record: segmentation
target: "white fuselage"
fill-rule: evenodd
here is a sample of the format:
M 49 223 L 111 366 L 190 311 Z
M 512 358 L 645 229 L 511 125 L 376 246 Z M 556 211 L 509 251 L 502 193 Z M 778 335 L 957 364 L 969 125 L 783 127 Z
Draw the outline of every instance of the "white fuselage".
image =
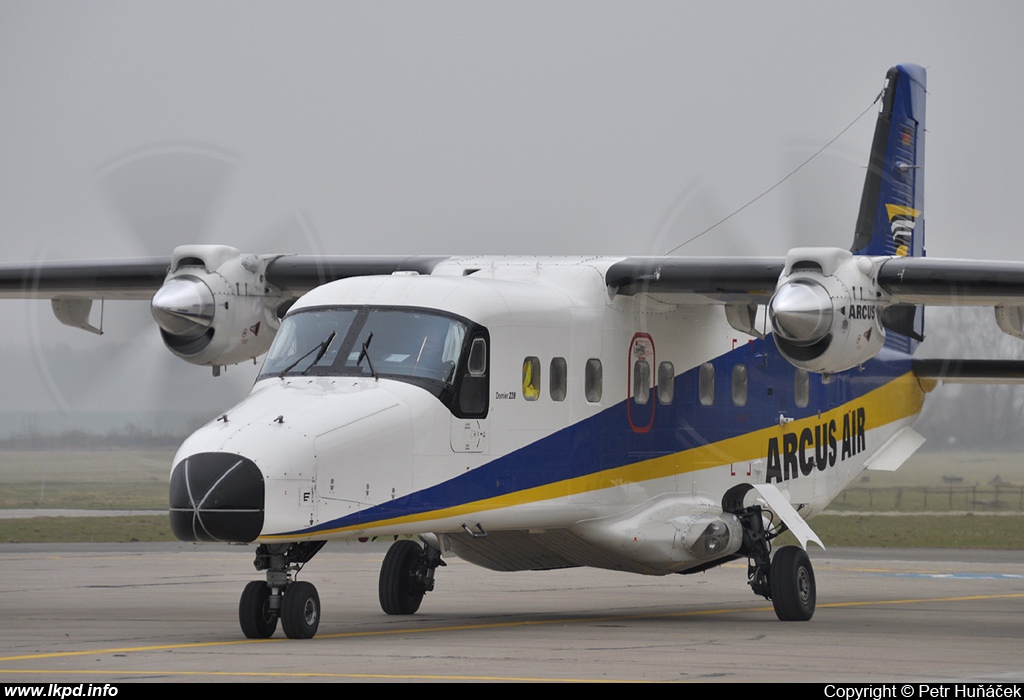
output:
M 452 258 L 427 276 L 401 274 L 341 280 L 315 289 L 297 302 L 288 317 L 312 310 L 336 308 L 423 309 L 470 321 L 487 343 L 486 367 L 473 386 L 486 386 L 485 408 L 461 412 L 459 398 L 386 371 L 388 362 L 411 364 L 417 351 L 374 356 L 374 340 L 367 348 L 380 376 L 375 379 L 362 359 L 349 374 L 277 374 L 259 378 L 248 398 L 191 436 L 179 449 L 175 466 L 200 453 L 231 453 L 253 461 L 264 480 L 263 522 L 256 539 L 262 542 L 366 538 L 387 535 L 426 535 L 441 548 L 497 570 L 585 565 L 650 573 L 667 573 L 694 568 L 722 553 L 703 551 L 699 537 L 712 522 L 735 525 L 722 510 L 722 495 L 736 484 L 773 482 L 805 518 L 820 511 L 897 431 L 910 424 L 920 409 L 923 392 L 898 358 L 885 357 L 823 381 L 822 375 L 800 374 L 775 351 L 770 339 L 761 341 L 732 329 L 719 305 L 665 303 L 649 296 L 609 297 L 604 276 L 612 258 Z M 453 372 L 455 385 L 469 381 L 464 358 Z

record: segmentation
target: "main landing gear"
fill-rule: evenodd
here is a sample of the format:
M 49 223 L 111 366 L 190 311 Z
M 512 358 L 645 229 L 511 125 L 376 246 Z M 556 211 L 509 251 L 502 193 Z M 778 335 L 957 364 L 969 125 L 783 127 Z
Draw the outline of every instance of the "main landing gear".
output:
M 390 547 L 386 555 L 381 568 L 378 587 L 379 599 L 382 610 L 389 615 L 405 615 L 414 614 L 418 609 L 425 594 L 434 588 L 434 573 L 437 567 L 447 565 L 441 559 L 440 551 L 428 545 L 424 548 L 412 540 L 398 540 Z
M 784 621 L 806 621 L 812 619 L 816 603 L 816 588 L 813 570 L 808 554 L 799 546 L 783 546 L 771 557 L 771 541 L 785 530 L 785 528 L 770 532 L 765 529 L 762 506 L 742 507 L 742 499 L 747 489 L 734 493 L 735 489 L 730 489 L 723 500 L 723 509 L 736 515 L 743 527 L 743 545 L 737 554 L 748 556 L 748 582 L 754 593 L 772 601 L 778 619 Z
M 324 546 L 325 542 L 306 542 L 257 546 L 254 566 L 259 571 L 266 571 L 266 581 L 251 581 L 243 590 L 239 603 L 239 621 L 243 634 L 248 638 L 269 638 L 276 630 L 279 621 L 287 637 L 294 639 L 308 639 L 315 635 L 319 624 L 321 611 L 319 597 L 315 587 L 311 583 L 293 580 L 292 574 L 297 572 Z

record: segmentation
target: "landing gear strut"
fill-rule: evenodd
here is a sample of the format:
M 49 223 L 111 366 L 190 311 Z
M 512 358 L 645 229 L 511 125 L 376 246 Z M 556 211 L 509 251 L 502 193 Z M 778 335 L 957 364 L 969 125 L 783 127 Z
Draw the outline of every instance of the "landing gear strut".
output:
M 311 583 L 293 580 L 293 574 L 298 572 L 324 546 L 325 542 L 305 542 L 257 546 L 254 567 L 259 571 L 266 571 L 266 581 L 251 581 L 243 590 L 239 603 L 239 621 L 243 634 L 248 638 L 269 638 L 275 632 L 279 619 L 287 637 L 294 639 L 307 639 L 315 636 L 320 620 L 320 602 L 316 589 Z
M 386 555 L 381 568 L 378 588 L 380 604 L 383 611 L 390 615 L 409 615 L 417 611 L 425 594 L 434 588 L 434 572 L 437 566 L 447 566 L 441 559 L 440 551 L 428 545 L 425 549 L 412 540 L 398 540 L 390 547 Z
M 795 546 L 782 547 L 771 557 L 771 541 L 785 530 L 784 524 L 779 530 L 767 531 L 764 526 L 763 508 L 759 506 L 742 507 L 743 496 L 750 487 L 745 488 L 735 487 L 728 492 L 723 500 L 723 509 L 736 515 L 743 527 L 743 544 L 738 553 L 748 557 L 748 582 L 754 593 L 772 601 L 777 618 L 784 621 L 808 621 L 813 616 L 816 603 L 816 588 L 814 574 L 808 555 L 802 548 Z

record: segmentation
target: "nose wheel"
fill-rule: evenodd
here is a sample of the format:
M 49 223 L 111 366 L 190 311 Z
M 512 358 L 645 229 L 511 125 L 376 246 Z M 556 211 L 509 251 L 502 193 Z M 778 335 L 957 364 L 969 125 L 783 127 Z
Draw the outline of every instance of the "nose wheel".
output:
M 292 574 L 298 572 L 323 546 L 325 542 L 309 542 L 277 545 L 260 545 L 256 551 L 255 568 L 259 571 L 266 571 L 266 581 L 252 581 L 244 587 L 239 603 L 239 622 L 243 634 L 249 639 L 267 639 L 275 633 L 279 620 L 286 636 L 292 639 L 310 639 L 317 633 L 321 615 L 320 600 L 315 586 L 309 582 L 293 580 Z
M 244 587 L 239 604 L 239 621 L 244 636 L 251 639 L 263 639 L 271 637 L 274 633 L 278 624 L 278 613 L 270 607 L 271 590 L 264 581 L 252 581 Z
M 316 588 L 310 582 L 300 581 L 293 583 L 286 588 L 283 596 L 280 614 L 282 627 L 287 637 L 293 639 L 309 639 L 315 635 L 320 621 L 320 602 Z

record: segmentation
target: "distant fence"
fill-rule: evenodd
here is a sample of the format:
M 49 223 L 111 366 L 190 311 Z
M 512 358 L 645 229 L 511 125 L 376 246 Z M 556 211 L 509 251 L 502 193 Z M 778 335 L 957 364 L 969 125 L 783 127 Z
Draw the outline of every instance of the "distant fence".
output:
M 873 487 L 851 487 L 842 492 L 828 508 L 833 511 L 899 511 L 903 512 L 930 511 L 1024 511 L 1024 486 L 1008 485 L 991 485 L 985 486 Z

